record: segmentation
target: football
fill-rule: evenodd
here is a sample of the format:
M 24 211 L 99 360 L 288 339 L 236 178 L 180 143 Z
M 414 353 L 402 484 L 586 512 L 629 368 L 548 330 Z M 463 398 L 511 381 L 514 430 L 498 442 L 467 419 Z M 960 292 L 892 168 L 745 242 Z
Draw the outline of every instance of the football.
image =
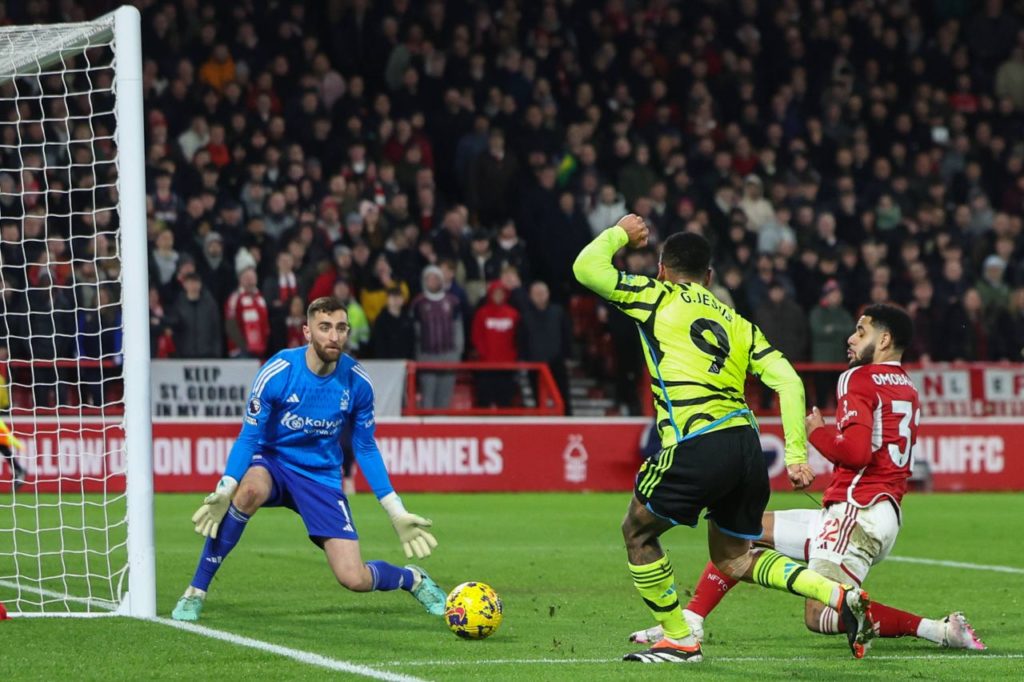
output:
M 457 636 L 467 639 L 483 639 L 492 635 L 499 627 L 503 618 L 503 605 L 501 599 L 489 585 L 479 582 L 466 582 L 455 587 L 449 594 L 446 600 L 445 619 L 448 626 Z

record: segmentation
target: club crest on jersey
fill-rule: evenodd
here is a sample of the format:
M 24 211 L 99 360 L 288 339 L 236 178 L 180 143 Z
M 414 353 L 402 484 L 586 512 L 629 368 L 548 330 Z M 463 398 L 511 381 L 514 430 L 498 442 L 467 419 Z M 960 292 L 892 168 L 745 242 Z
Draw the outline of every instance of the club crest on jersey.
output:
M 254 396 L 249 400 L 247 408 L 247 414 L 252 417 L 259 415 L 261 411 L 261 404 L 259 398 Z
M 349 407 L 350 401 L 350 392 L 347 388 L 343 390 L 340 401 L 339 408 L 342 411 L 347 411 Z

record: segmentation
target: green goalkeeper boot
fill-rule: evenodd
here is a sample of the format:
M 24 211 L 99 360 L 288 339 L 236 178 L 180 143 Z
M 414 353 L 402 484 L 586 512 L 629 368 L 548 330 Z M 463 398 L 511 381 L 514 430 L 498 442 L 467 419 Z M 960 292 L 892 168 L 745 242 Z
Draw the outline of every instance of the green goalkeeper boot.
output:
M 178 602 L 172 613 L 173 620 L 188 622 L 195 622 L 199 620 L 204 603 L 204 598 L 201 596 L 183 596 Z
M 423 606 L 428 613 L 437 616 L 443 616 L 445 612 L 445 604 L 447 596 L 443 590 L 436 584 L 422 568 L 412 565 L 405 567 L 412 571 L 416 579 L 410 592 Z

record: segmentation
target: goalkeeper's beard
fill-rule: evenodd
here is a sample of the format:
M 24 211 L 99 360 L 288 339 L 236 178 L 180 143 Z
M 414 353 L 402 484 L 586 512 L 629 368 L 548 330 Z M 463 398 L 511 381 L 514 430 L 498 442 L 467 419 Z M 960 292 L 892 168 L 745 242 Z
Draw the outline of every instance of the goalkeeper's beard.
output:
M 326 364 L 336 363 L 339 359 L 341 354 L 341 345 L 331 346 L 318 344 L 315 340 L 311 340 L 311 345 L 315 353 L 320 361 Z

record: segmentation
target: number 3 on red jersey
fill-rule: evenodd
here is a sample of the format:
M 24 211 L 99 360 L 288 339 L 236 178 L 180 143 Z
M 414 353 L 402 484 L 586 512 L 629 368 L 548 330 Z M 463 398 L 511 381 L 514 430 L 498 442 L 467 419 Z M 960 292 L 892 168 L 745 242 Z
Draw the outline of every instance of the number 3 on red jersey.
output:
M 838 429 L 841 431 L 853 424 L 861 424 L 871 429 L 872 433 L 871 445 L 875 466 L 887 466 L 877 457 L 887 454 L 892 466 L 900 469 L 910 466 L 920 418 L 920 412 L 917 391 L 909 377 L 899 365 L 884 363 L 858 367 L 843 374 L 837 387 L 838 408 L 836 416 Z
M 913 402 L 905 400 L 894 400 L 891 404 L 892 413 L 900 416 L 898 431 L 899 438 L 902 442 L 902 446 L 892 442 L 888 443 L 888 452 L 894 464 L 898 467 L 903 467 L 912 461 L 913 444 L 916 439 L 915 435 L 920 422 L 920 408 L 916 409 Z M 912 433 L 910 425 L 913 418 L 915 428 Z

